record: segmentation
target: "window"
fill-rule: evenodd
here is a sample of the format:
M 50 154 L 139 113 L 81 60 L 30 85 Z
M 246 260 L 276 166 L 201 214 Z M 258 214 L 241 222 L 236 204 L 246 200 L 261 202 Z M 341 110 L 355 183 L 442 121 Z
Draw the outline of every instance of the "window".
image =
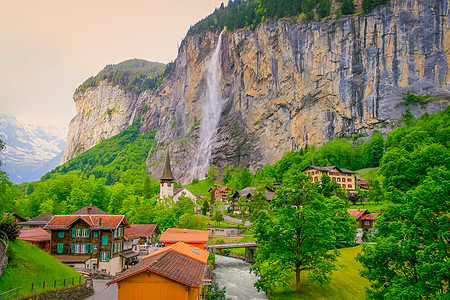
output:
M 89 238 L 90 234 L 90 229 L 88 228 L 86 229 L 82 229 L 82 237 L 86 237 Z
M 370 221 L 364 221 L 364 225 L 369 226 L 370 225 Z
M 315 174 L 319 174 L 319 171 L 316 171 Z
M 318 181 L 318 177 L 314 177 L 314 181 Z
M 76 230 L 76 237 L 81 237 L 81 229 L 79 228 L 77 229 Z
M 75 253 L 80 253 L 80 247 L 81 249 L 80 245 L 81 244 L 75 244 Z
M 59 231 L 58 234 L 58 238 L 64 238 L 64 231 Z
M 350 178 L 347 179 L 348 182 L 352 182 L 352 179 Z
M 94 231 L 93 234 L 94 238 L 98 238 L 98 231 Z
M 86 244 L 81 244 L 81 253 L 87 253 Z
M 350 184 L 349 183 L 348 188 L 352 188 L 352 185 Z
M 63 253 L 63 245 L 65 244 L 61 243 L 58 243 L 57 248 L 57 253 L 59 254 Z
M 108 236 L 107 235 L 103 235 L 102 238 L 102 245 L 108 245 Z
M 338 177 L 337 180 L 337 182 L 341 182 L 341 178 Z
M 100 260 L 103 262 L 109 262 L 110 258 L 110 252 L 101 252 L 101 256 Z
M 171 183 L 168 183 L 168 187 L 171 187 Z
M 334 181 L 336 181 L 336 178 L 334 177 L 331 179 Z
M 346 185 L 344 184 L 341 185 L 343 186 L 341 187 L 346 188 Z

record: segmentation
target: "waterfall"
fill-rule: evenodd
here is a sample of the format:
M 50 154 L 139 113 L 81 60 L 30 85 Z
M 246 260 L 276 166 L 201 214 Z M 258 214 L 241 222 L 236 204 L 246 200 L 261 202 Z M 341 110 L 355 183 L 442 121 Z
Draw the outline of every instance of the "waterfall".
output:
M 192 173 L 191 181 L 194 178 L 203 179 L 209 168 L 212 150 L 212 145 L 214 141 L 217 128 L 222 110 L 220 82 L 221 80 L 221 52 L 222 36 L 225 29 L 220 33 L 216 48 L 211 58 L 207 63 L 207 70 L 206 77 L 207 87 L 206 102 L 203 107 L 202 116 L 200 126 L 200 133 L 199 142 L 200 146 L 196 154 L 195 163 Z
M 135 118 L 137 107 L 138 106 L 136 106 L 131 117 L 130 121 L 129 122 L 129 126 L 132 124 Z

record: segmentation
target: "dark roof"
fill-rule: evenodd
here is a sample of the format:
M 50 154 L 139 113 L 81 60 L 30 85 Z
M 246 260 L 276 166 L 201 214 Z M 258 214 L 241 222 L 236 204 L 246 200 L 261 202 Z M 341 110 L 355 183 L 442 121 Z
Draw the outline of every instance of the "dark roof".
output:
M 117 282 L 142 272 L 147 270 L 189 286 L 198 288 L 201 285 L 204 272 L 205 263 L 201 262 L 200 261 L 186 256 L 175 251 L 166 251 L 142 260 L 136 265 L 113 278 L 113 280 L 106 284 L 110 285 Z
M 72 215 L 86 215 L 90 214 L 94 215 L 108 215 L 108 213 L 102 210 L 95 206 L 89 205 L 88 205 L 72 213 Z M 90 213 L 88 211 L 89 207 L 91 209 Z
M 40 225 L 44 226 L 45 225 L 51 220 L 54 215 L 55 214 L 49 213 L 44 213 L 39 215 L 34 218 L 30 219 L 29 221 L 23 222 L 18 223 L 18 225 L 34 225 L 38 226 Z
M 333 166 L 322 167 L 318 166 L 309 166 L 303 169 L 302 172 L 309 168 L 316 169 L 316 170 L 328 172 L 335 168 L 344 173 L 351 173 L 355 174 L 358 173 L 350 170 L 349 170 L 341 168 L 338 167 L 333 165 Z
M 54 230 L 61 229 L 65 230 L 69 229 L 70 225 L 79 220 L 81 220 L 88 224 L 92 229 L 116 229 L 122 222 L 128 227 L 129 225 L 127 220 L 124 215 L 56 215 L 48 222 L 44 229 L 49 230 Z M 101 218 L 101 226 L 99 226 L 100 220 Z
M 13 216 L 16 220 L 26 221 L 27 220 L 16 213 L 5 213 L 4 216 L 7 217 Z
M 171 169 L 170 165 L 169 150 L 167 153 L 164 170 L 162 175 L 160 179 L 161 180 L 172 180 L 173 182 L 174 178 Z
M 247 187 L 241 190 L 237 190 L 233 196 L 233 197 L 238 196 L 251 197 L 252 193 L 254 193 L 256 191 L 256 187 Z
M 157 228 L 157 232 L 159 232 L 160 231 L 157 225 L 158 224 L 131 224 L 130 227 L 130 229 L 134 232 L 140 237 L 150 237 Z

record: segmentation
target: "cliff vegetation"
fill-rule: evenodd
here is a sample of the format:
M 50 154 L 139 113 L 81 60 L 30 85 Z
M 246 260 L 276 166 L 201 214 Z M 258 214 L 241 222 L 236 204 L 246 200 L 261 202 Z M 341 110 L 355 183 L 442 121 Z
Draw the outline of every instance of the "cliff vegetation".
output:
M 118 85 L 123 88 L 125 92 L 133 92 L 138 94 L 147 89 L 153 90 L 160 85 L 164 75 L 172 71 L 174 67 L 174 63 L 165 64 L 138 59 L 131 59 L 115 65 L 108 65 L 95 76 L 89 78 L 77 88 L 76 93 L 80 93 L 85 91 L 90 87 L 96 87 L 102 81 L 107 80 L 111 85 L 116 86 Z
M 205 31 L 219 32 L 225 27 L 229 30 L 233 31 L 237 29 L 246 28 L 253 30 L 259 24 L 265 22 L 270 22 L 283 19 L 291 20 L 295 22 L 307 22 L 316 20 L 318 21 L 329 16 L 334 16 L 338 17 L 344 14 L 353 14 L 355 11 L 355 5 L 354 0 L 297 0 L 293 1 L 283 0 L 229 0 L 227 7 L 222 5 L 211 14 L 190 28 L 187 35 L 199 34 Z M 389 3 L 389 0 L 362 0 L 362 7 L 365 13 L 373 10 L 376 6 Z

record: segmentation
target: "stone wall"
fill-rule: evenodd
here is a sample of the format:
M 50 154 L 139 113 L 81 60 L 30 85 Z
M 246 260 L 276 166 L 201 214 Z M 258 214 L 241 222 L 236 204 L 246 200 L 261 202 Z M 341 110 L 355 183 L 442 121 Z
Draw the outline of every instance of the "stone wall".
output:
M 61 289 L 54 291 L 49 291 L 42 293 L 38 295 L 35 295 L 29 298 L 25 298 L 28 300 L 79 300 L 84 299 L 94 294 L 93 280 L 90 277 L 86 278 L 84 283 L 74 287 L 69 287 Z
M 6 268 L 8 264 L 7 250 L 8 248 L 8 241 L 6 240 L 0 239 L 0 277 L 2 273 Z

